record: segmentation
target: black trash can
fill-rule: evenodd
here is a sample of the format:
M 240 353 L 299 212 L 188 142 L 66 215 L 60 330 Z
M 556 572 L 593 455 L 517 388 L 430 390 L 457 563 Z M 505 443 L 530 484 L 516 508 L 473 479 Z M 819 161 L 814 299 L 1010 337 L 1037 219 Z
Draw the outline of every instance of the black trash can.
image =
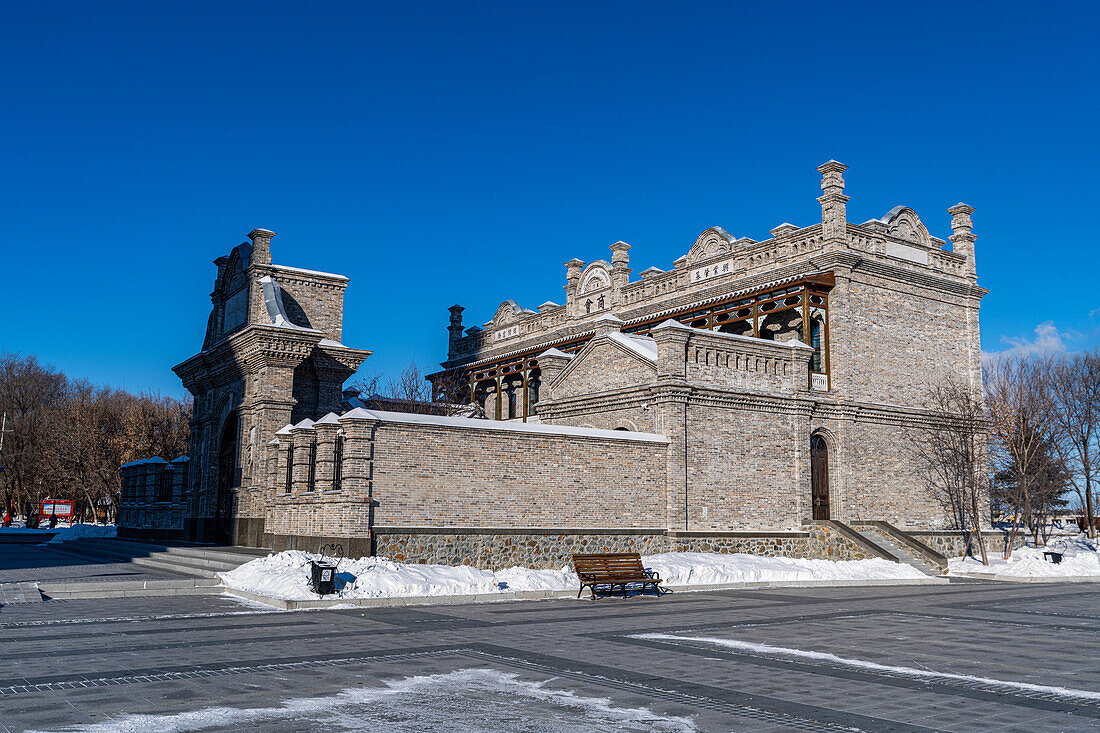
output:
M 322 561 L 311 561 L 311 584 L 313 591 L 321 596 L 335 593 L 335 586 L 337 567 L 335 564 L 322 560 Z

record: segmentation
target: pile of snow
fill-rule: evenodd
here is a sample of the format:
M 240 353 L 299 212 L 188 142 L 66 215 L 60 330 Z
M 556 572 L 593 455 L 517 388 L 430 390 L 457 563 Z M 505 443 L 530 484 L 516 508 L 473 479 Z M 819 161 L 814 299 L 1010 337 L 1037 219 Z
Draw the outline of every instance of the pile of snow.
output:
M 538 570 L 516 567 L 495 571 L 477 569 L 473 567 L 399 563 L 383 557 L 339 560 L 336 593 L 328 598 L 344 599 L 487 594 L 520 591 L 549 590 L 576 590 L 579 586 L 578 578 L 569 566 L 558 570 Z M 926 576 L 909 566 L 880 559 L 842 562 L 763 557 L 743 554 L 666 553 L 643 557 L 644 567 L 657 571 L 665 585 L 680 586 L 727 584 L 747 582 L 918 579 Z M 317 555 L 295 550 L 272 554 L 219 574 L 227 587 L 282 600 L 312 600 L 317 598 L 310 585 L 311 560 L 322 559 Z
M 56 543 L 85 538 L 105 538 L 117 536 L 117 527 L 113 525 L 85 524 L 75 524 L 71 526 L 64 526 L 59 524 L 54 530 L 46 530 L 57 532 L 55 536 L 47 542 Z
M 1022 547 L 1014 550 L 1009 560 L 1003 560 L 999 553 L 989 553 L 990 565 L 986 566 L 974 557 L 949 559 L 949 573 L 954 575 L 973 573 L 991 574 L 1008 578 L 1021 578 L 1096 577 L 1100 580 L 1100 554 L 1096 541 L 1088 539 L 1083 533 L 1074 537 L 1062 538 L 1052 542 L 1046 547 Z M 1043 552 L 1063 552 L 1061 563 L 1055 564 L 1044 557 Z
M 555 590 L 578 586 L 576 577 L 571 571 L 539 570 L 512 568 L 495 572 L 472 567 L 398 563 L 383 557 L 339 560 L 337 579 L 338 592 L 333 597 L 348 599 L 395 597 L 464 595 L 523 590 Z M 220 573 L 223 583 L 228 587 L 286 600 L 308 600 L 318 598 L 309 585 L 311 561 L 322 559 L 319 555 L 293 550 L 271 555 L 251 561 L 233 570 Z
M 925 578 L 924 574 L 909 565 L 892 562 L 881 558 L 853 561 L 833 561 L 817 559 L 800 559 L 768 557 L 744 554 L 687 553 L 664 553 L 643 558 L 647 568 L 657 571 L 665 584 L 674 586 L 707 585 L 748 582 L 799 581 L 822 581 Z

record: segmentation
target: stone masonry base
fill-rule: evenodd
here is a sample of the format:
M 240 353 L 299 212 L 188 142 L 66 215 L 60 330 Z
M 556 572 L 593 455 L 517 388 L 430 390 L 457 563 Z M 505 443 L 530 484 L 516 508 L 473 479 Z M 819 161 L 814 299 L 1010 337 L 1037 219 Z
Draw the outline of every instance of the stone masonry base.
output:
M 876 553 L 827 526 L 813 526 L 801 531 L 775 532 L 681 532 L 658 529 L 616 529 L 376 528 L 373 537 L 321 537 L 265 533 L 255 520 L 243 520 L 238 524 L 237 543 L 280 551 L 294 548 L 316 553 L 320 546 L 332 542 L 341 544 L 348 557 L 385 556 L 399 562 L 456 565 L 466 564 L 485 569 L 498 569 L 515 566 L 543 569 L 556 569 L 569 565 L 572 553 L 595 552 L 638 552 L 643 555 L 670 552 L 741 553 L 777 557 L 853 560 L 877 557 Z

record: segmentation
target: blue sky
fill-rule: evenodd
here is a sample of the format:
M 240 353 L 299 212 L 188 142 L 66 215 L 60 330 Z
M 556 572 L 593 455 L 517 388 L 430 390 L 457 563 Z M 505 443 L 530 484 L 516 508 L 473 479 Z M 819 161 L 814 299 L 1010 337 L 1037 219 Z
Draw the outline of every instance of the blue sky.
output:
M 981 313 L 984 350 L 1077 350 L 1100 345 L 1100 300 L 1095 283 L 1097 264 L 1098 58 L 1092 36 L 1100 16 L 1097 3 L 923 3 L 905 10 L 886 3 L 571 4 L 195 4 L 6 3 L 1 31 L 0 248 L 5 282 L 0 350 L 31 353 L 77 377 L 130 389 L 185 394 L 169 368 L 201 348 L 216 259 L 258 226 L 273 229 L 276 262 L 349 275 L 343 342 L 375 352 L 367 364 L 392 372 L 413 360 L 429 368 L 445 357 L 447 305 L 465 304 L 467 325 L 485 322 L 506 297 L 529 307 L 563 297 L 565 260 L 606 258 L 615 240 L 629 241 L 635 273 L 653 264 L 666 269 L 710 225 L 759 240 L 784 220 L 803 226 L 819 221 L 817 165 L 832 157 L 848 164 L 849 221 L 862 222 L 902 203 L 913 207 L 937 237 L 950 234 L 947 207 L 961 200 L 974 206 L 980 283 L 991 289 Z

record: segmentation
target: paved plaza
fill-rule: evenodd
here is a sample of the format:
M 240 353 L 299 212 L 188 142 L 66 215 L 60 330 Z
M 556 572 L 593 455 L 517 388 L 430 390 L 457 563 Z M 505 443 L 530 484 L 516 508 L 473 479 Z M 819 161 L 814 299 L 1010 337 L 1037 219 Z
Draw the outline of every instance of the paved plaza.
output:
M 1100 593 L 1094 585 L 952 584 L 948 586 L 744 590 L 617 598 L 291 612 L 275 611 L 218 595 L 13 602 L 0 608 L 0 729 L 4 731 L 385 730 L 585 731 L 590 730 L 868 730 L 872 731 L 1095 730 L 1100 721 Z M 3 548 L 0 582 L 19 582 L 34 574 L 88 578 L 126 571 L 125 566 L 68 565 L 60 552 L 38 548 L 39 569 L 13 568 L 30 548 Z

